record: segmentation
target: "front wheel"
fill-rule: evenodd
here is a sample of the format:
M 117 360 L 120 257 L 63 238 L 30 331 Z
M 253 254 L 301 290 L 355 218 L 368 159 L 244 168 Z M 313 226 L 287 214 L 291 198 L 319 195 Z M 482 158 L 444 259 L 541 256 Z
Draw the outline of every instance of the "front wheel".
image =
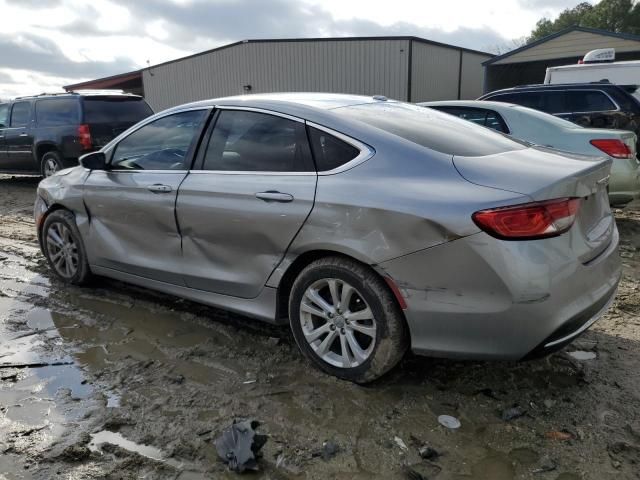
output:
M 90 280 L 91 274 L 84 246 L 72 212 L 65 210 L 56 210 L 47 216 L 42 227 L 42 238 L 43 250 L 49 265 L 56 275 L 66 282 L 77 285 L 84 285 Z
M 328 257 L 311 263 L 299 275 L 292 287 L 289 305 L 290 324 L 296 341 L 302 353 L 323 371 L 343 379 L 359 383 L 365 383 L 377 379 L 396 365 L 405 353 L 408 345 L 407 332 L 403 315 L 392 294 L 382 278 L 368 267 L 348 258 Z

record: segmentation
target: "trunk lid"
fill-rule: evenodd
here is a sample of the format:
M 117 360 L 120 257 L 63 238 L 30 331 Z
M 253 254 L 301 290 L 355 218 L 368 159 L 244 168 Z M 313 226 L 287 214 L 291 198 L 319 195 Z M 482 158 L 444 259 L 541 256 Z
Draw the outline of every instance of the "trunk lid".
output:
M 607 187 L 612 160 L 572 154 L 560 154 L 556 151 L 539 147 L 518 150 L 480 157 L 453 157 L 453 162 L 460 175 L 468 181 L 475 184 L 522 194 L 529 196 L 533 202 L 569 197 L 582 199 L 574 225 L 567 234 L 572 235 L 572 245 L 581 261 L 585 263 L 599 255 L 610 243 L 615 227 L 615 222 L 609 206 Z

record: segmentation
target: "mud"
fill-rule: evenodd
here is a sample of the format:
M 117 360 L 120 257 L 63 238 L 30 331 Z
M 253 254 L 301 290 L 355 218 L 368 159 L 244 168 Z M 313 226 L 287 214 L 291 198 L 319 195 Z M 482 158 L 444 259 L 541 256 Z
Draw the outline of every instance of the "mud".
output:
M 288 330 L 109 280 L 98 280 L 92 288 L 67 288 L 52 278 L 38 249 L 31 212 L 37 179 L 0 176 L 0 479 L 215 479 L 235 478 L 217 458 L 213 441 L 233 418 L 256 418 L 269 439 L 263 449 L 262 472 L 245 477 L 272 479 L 396 479 L 411 478 L 512 480 L 639 479 L 640 471 L 640 206 L 616 211 L 621 236 L 624 276 L 616 302 L 607 316 L 565 351 L 544 359 L 525 363 L 480 363 L 408 357 L 399 368 L 371 386 L 357 386 L 323 375 L 301 359 Z M 438 423 L 439 415 L 451 415 L 461 422 L 460 428 L 448 429 Z M 504 421 L 502 412 L 518 410 L 524 413 Z M 322 454 L 330 441 L 333 455 Z

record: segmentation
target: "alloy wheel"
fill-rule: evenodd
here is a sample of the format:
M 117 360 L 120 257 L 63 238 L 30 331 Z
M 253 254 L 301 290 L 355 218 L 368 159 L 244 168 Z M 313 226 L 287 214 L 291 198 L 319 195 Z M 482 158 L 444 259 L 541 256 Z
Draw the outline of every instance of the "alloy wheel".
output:
M 49 158 L 45 160 L 43 169 L 45 177 L 49 177 L 56 173 L 59 169 L 59 165 L 57 161 L 53 158 Z
M 50 225 L 47 231 L 46 242 L 49 258 L 57 273 L 64 278 L 69 279 L 75 275 L 78 269 L 79 259 L 78 247 L 72 236 L 70 229 L 64 224 L 59 222 L 55 222 Z
M 310 285 L 304 293 L 300 307 L 300 320 L 304 337 L 316 355 L 329 364 L 341 368 L 354 368 L 364 363 L 371 355 L 376 344 L 376 323 L 372 310 L 358 290 L 345 281 L 333 278 L 319 280 Z

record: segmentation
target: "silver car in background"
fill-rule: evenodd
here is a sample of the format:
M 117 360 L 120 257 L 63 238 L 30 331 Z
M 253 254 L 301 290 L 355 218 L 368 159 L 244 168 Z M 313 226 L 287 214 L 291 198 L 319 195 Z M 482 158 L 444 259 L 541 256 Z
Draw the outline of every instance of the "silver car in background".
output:
M 489 101 L 458 100 L 452 101 L 423 102 L 418 105 L 439 110 L 510 135 L 517 139 L 567 152 L 593 156 L 606 156 L 612 160 L 609 187 L 609 197 L 611 205 L 622 206 L 640 197 L 640 163 L 637 158 L 636 145 L 636 134 L 630 131 L 584 127 L 541 111 L 509 103 Z
M 568 343 L 600 317 L 613 300 L 620 276 L 617 229 L 607 199 L 606 189 L 611 161 L 565 156 L 526 146 L 485 128 L 436 111 L 378 97 L 319 94 L 271 94 L 208 100 L 169 109 L 136 125 L 96 153 L 85 156 L 80 167 L 60 172 L 40 183 L 34 212 L 41 246 L 52 270 L 67 283 L 85 284 L 92 274 L 110 277 L 273 322 L 289 323 L 301 351 L 325 372 L 356 382 L 369 382 L 394 367 L 409 347 L 418 354 L 481 359 L 522 359 L 545 354 Z

